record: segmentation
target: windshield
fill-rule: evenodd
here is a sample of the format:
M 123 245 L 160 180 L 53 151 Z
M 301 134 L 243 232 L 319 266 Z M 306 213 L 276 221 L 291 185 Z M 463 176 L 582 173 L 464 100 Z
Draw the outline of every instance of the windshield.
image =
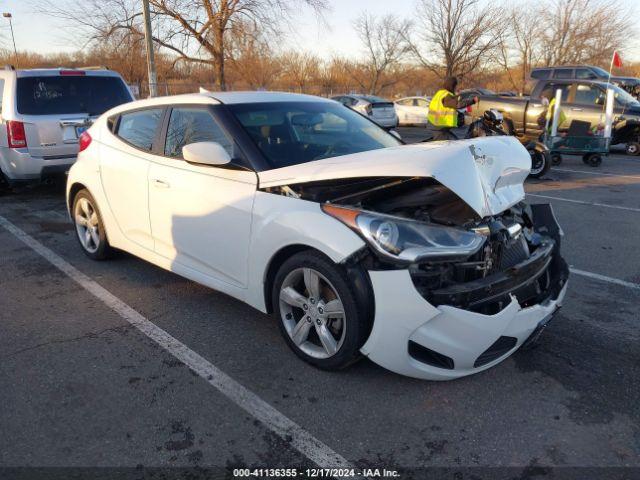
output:
M 271 103 L 239 104 L 228 105 L 229 109 L 248 133 L 256 145 L 273 167 L 277 168 L 366 151 L 401 145 L 403 143 L 371 121 L 341 104 L 330 102 L 275 102 Z
M 86 113 L 92 116 L 101 114 L 114 107 L 133 100 L 123 81 L 117 77 L 95 76 L 43 76 L 39 77 L 20 77 L 17 81 L 17 113 L 28 115 L 45 115 Z
M 624 106 L 640 106 L 640 102 L 635 98 L 623 89 L 615 85 L 609 85 L 609 88 L 613 89 L 615 98 L 618 103 Z

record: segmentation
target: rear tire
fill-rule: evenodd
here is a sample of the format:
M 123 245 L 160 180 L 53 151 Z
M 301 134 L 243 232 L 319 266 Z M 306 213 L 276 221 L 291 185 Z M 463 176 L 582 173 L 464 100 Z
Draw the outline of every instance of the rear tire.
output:
M 103 221 L 96 202 L 88 190 L 82 189 L 76 195 L 73 202 L 72 212 L 72 216 L 76 232 L 76 236 L 84 253 L 91 259 L 99 261 L 107 259 L 111 257 L 113 250 L 109 244 L 106 233 Z
M 602 156 L 599 154 L 588 154 L 583 156 L 583 159 L 584 163 L 592 167 L 597 167 L 601 165 L 602 161 Z
M 553 166 L 557 166 L 561 164 L 562 162 L 562 156 L 559 154 L 555 154 L 551 156 L 551 162 Z
M 303 251 L 291 257 L 282 264 L 274 278 L 272 294 L 272 303 L 275 317 L 285 341 L 298 357 L 310 364 L 322 369 L 331 370 L 343 369 L 361 358 L 360 350 L 370 332 L 372 320 L 363 313 L 369 310 L 358 304 L 357 297 L 344 269 L 317 251 Z
M 11 192 L 11 188 L 9 182 L 3 173 L 0 170 L 0 195 L 2 195 L 7 194 Z

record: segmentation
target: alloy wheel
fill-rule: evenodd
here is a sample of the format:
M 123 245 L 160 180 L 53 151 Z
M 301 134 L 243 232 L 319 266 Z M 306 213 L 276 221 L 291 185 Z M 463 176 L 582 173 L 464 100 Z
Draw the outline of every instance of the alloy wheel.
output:
M 94 253 L 100 248 L 100 236 L 98 215 L 96 210 L 87 198 L 82 197 L 75 203 L 74 215 L 76 230 L 80 242 L 85 250 L 90 253 Z
M 281 319 L 289 336 L 293 342 L 301 351 L 314 358 L 323 359 L 330 358 L 339 351 L 345 339 L 346 327 L 346 319 L 343 305 L 335 288 L 322 274 L 312 268 L 298 268 L 291 271 L 285 278 L 280 289 L 279 295 Z

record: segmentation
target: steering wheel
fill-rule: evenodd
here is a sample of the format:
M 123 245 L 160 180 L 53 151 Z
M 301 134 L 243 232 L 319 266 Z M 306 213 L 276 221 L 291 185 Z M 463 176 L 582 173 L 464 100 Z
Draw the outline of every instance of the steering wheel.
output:
M 351 145 L 345 140 L 341 140 L 327 147 L 326 151 L 322 154 L 321 158 L 327 158 L 339 152 L 341 148 L 347 151 L 351 149 Z

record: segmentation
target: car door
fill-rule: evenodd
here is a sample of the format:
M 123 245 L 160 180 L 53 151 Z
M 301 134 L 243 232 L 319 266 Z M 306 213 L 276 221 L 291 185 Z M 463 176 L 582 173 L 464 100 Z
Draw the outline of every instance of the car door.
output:
M 188 144 L 203 141 L 212 141 L 220 143 L 234 159 L 241 155 L 235 143 L 226 132 L 217 118 L 213 107 L 202 105 L 175 106 L 169 111 L 162 156 L 154 157 L 149 170 L 149 212 L 156 253 L 172 261 L 176 267 L 189 268 L 214 279 L 236 287 L 244 287 L 247 283 L 247 261 L 251 224 L 251 213 L 257 185 L 257 178 L 255 172 L 242 169 L 192 164 L 182 159 L 182 147 Z
M 604 123 L 606 94 L 604 90 L 597 85 L 586 83 L 577 83 L 566 109 L 567 119 L 569 125 L 574 120 L 589 122 L 592 128 Z
M 562 90 L 561 103 L 561 107 L 566 113 L 566 103 L 569 98 L 569 94 L 571 90 L 571 84 L 564 82 L 547 81 L 540 89 L 540 93 L 535 98 L 531 97 L 529 101 L 526 113 L 526 130 L 530 136 L 534 136 L 542 132 L 545 122 L 545 115 L 549 106 L 543 102 L 543 97 L 550 101 L 554 98 L 558 89 Z M 565 128 L 570 124 L 566 122 L 560 127 Z
M 114 135 L 106 136 L 100 146 L 100 176 L 109 207 L 123 235 L 129 240 L 152 251 L 154 247 L 148 211 L 148 172 L 153 149 L 158 136 L 160 121 L 164 112 L 164 107 L 155 107 L 127 112 L 114 119 Z

